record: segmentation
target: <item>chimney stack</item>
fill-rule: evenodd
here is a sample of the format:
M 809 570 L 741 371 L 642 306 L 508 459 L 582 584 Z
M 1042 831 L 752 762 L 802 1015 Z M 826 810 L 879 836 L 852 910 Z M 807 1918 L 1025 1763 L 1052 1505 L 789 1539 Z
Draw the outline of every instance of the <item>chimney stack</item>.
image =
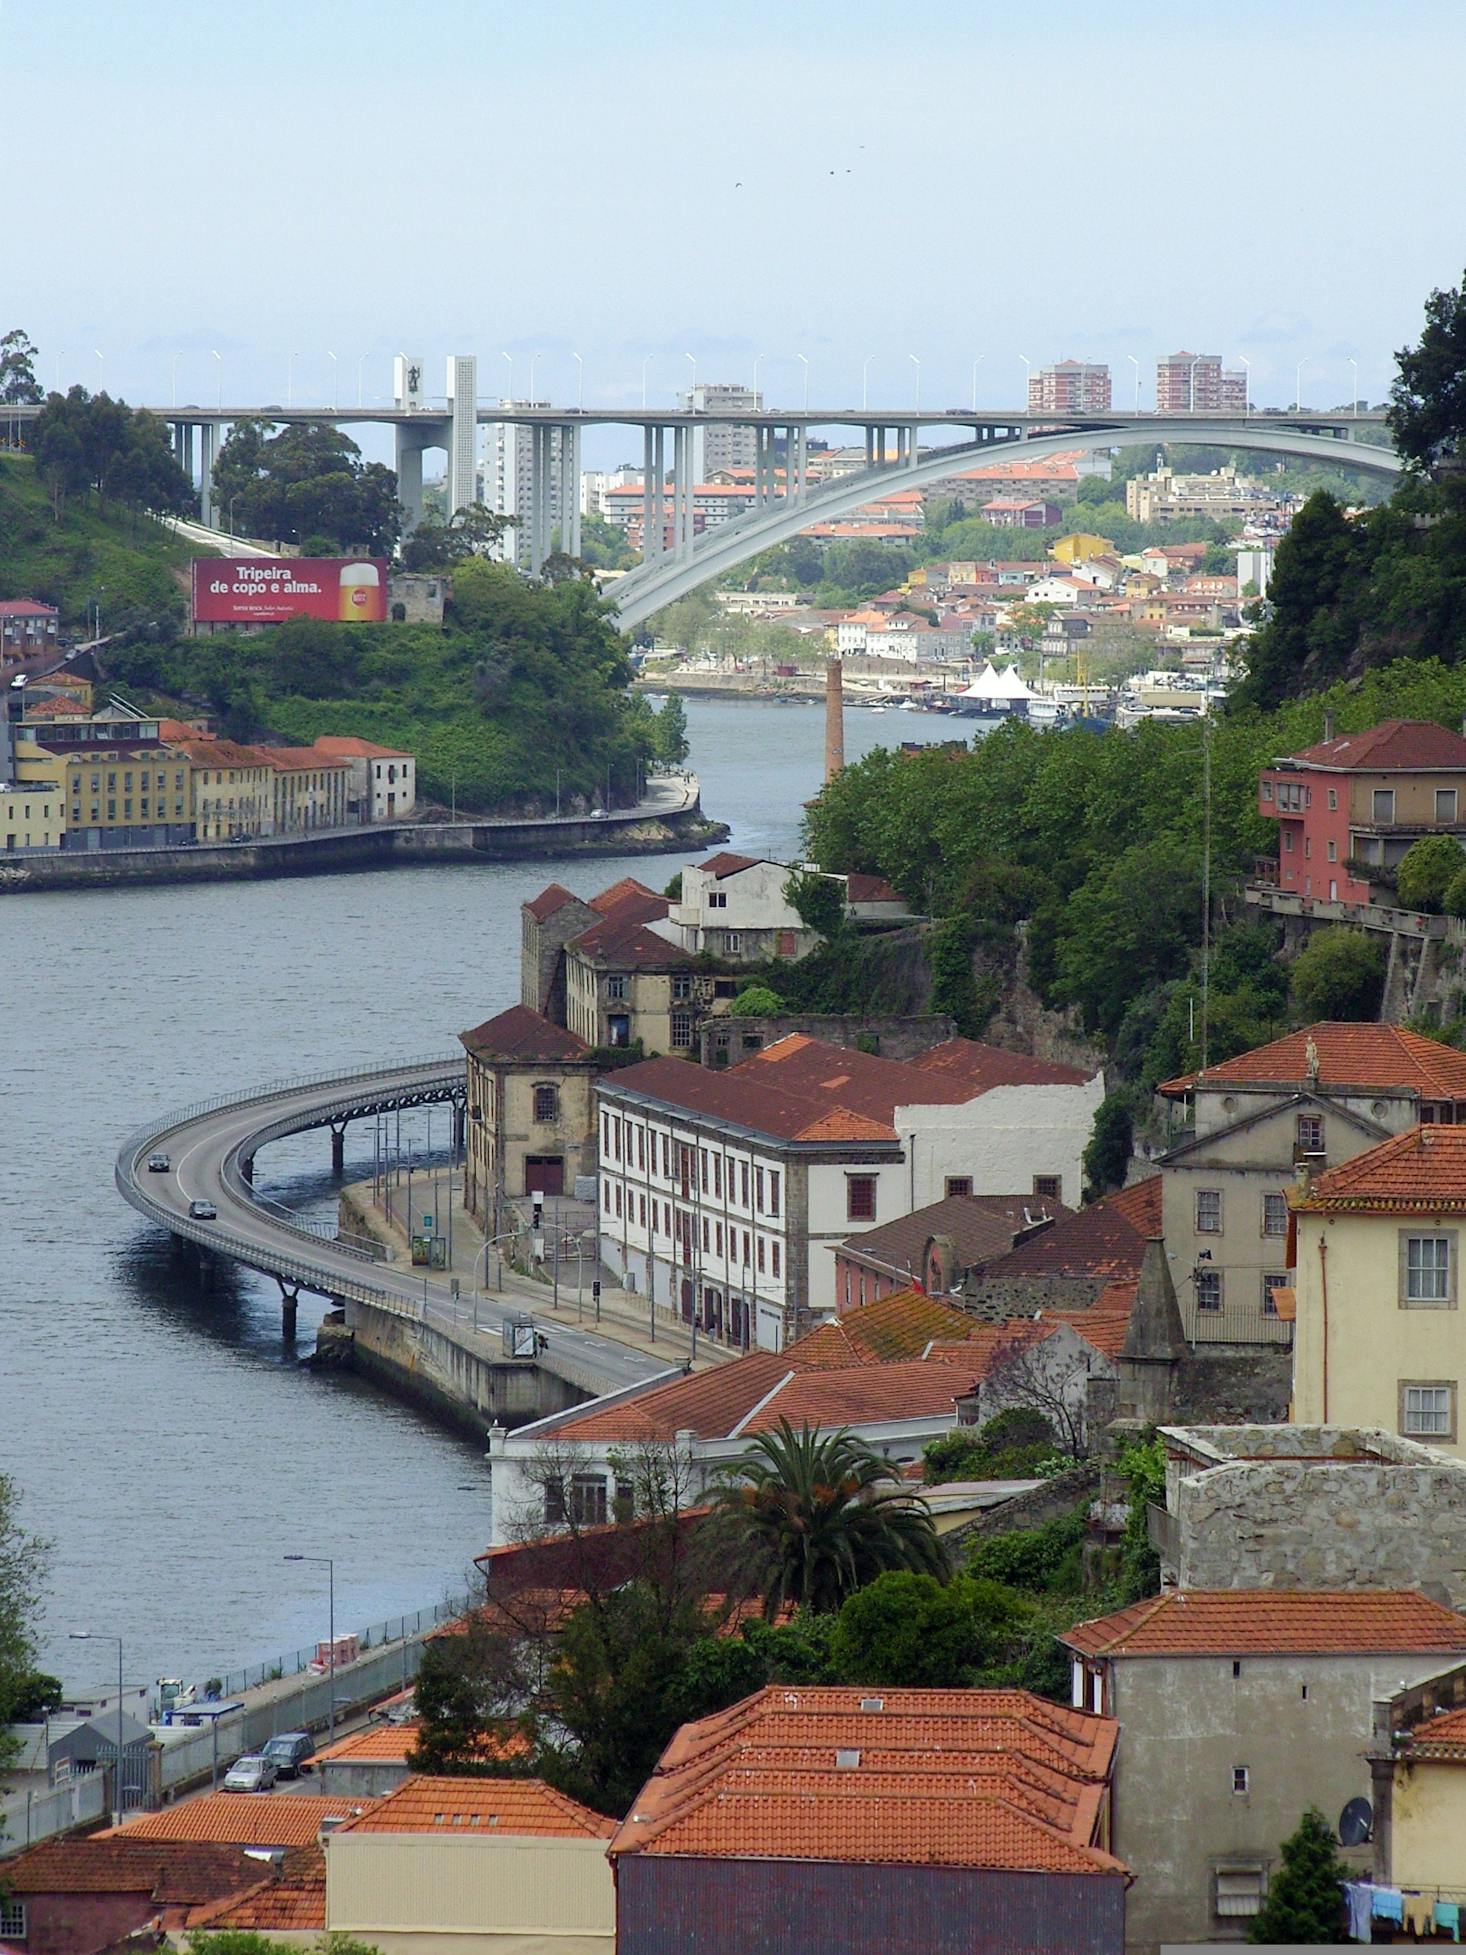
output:
M 826 679 L 825 780 L 827 784 L 844 768 L 843 718 L 843 670 L 841 661 L 837 658 L 828 662 Z

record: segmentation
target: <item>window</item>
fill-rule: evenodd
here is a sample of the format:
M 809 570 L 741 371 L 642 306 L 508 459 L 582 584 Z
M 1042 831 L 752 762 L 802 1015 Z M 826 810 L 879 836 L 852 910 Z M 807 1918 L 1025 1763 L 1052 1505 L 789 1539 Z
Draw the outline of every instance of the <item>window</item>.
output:
M 1222 1274 L 1219 1270 L 1204 1268 L 1196 1270 L 1195 1276 L 1198 1312 L 1218 1313 L 1222 1307 Z
M 1454 1441 L 1456 1424 L 1455 1413 L 1455 1386 L 1448 1381 L 1434 1382 L 1402 1382 L 1400 1386 L 1399 1429 L 1402 1435 L 1427 1439 L 1436 1438 Z
M 765 1171 L 761 1165 L 755 1168 L 755 1186 L 756 1208 L 758 1212 L 763 1213 L 765 1200 Z
M 553 1085 L 540 1084 L 534 1087 L 534 1118 L 536 1122 L 554 1122 L 558 1116 L 558 1089 Z
M 1395 821 L 1395 794 L 1393 790 L 1375 789 L 1372 794 L 1372 811 L 1374 823 L 1391 824 Z
M 749 1266 L 751 1261 L 751 1240 L 749 1231 L 745 1230 L 742 1233 L 742 1262 L 745 1267 Z
M 776 1239 L 771 1242 L 771 1275 L 776 1279 L 781 1277 L 781 1246 L 779 1241 Z
M 741 1205 L 747 1208 L 749 1204 L 749 1164 L 745 1161 L 740 1163 L 740 1171 L 739 1180 Z
M 1274 799 L 1273 785 L 1270 781 L 1264 779 L 1261 784 L 1261 799 L 1266 802 L 1270 802 Z
M 4 1935 L 7 1939 L 24 1940 L 27 1936 L 26 1906 L 24 1902 L 8 1895 L 0 1900 L 0 1935 Z
M 1261 1862 L 1220 1864 L 1214 1871 L 1214 1913 L 1218 1918 L 1231 1919 L 1250 1917 L 1259 1913 L 1265 1897 L 1266 1883 L 1265 1871 Z
M 960 1176 L 958 1177 L 947 1177 L 945 1181 L 945 1197 L 949 1199 L 955 1197 L 972 1195 L 971 1176 Z
M 780 1213 L 780 1173 L 776 1170 L 769 1170 L 769 1211 L 771 1215 L 777 1217 Z
M 1400 1246 L 1401 1305 L 1405 1307 L 1454 1307 L 1454 1234 L 1412 1234 L 1401 1231 Z
M 701 1222 L 701 1243 L 704 1254 L 708 1253 L 711 1247 L 709 1218 L 703 1216 Z
M 1062 1176 L 1040 1175 L 1034 1177 L 1033 1188 L 1034 1194 L 1042 1198 L 1057 1201 L 1062 1197 Z
M 645 1125 L 638 1125 L 636 1130 L 637 1144 L 637 1165 L 639 1170 L 645 1170 L 646 1164 L 646 1137 L 647 1131 Z
M 724 947 L 726 952 L 732 954 L 741 953 L 743 931 L 731 930 L 724 931 Z
M 566 1503 L 564 1479 L 559 1475 L 551 1475 L 544 1481 L 544 1518 L 547 1525 L 562 1524 L 566 1518 Z
M 1286 1196 L 1281 1192 L 1267 1192 L 1262 1196 L 1262 1234 L 1266 1237 L 1283 1237 L 1287 1235 L 1288 1214 Z
M 1337 844 L 1335 840 L 1331 839 L 1327 843 L 1327 858 L 1329 862 L 1337 862 Z
M 713 1192 L 715 1198 L 721 1199 L 723 1191 L 723 1176 L 722 1155 L 715 1152 L 712 1158 Z
M 1437 822 L 1454 824 L 1457 819 L 1457 789 L 1436 789 L 1435 794 L 1435 818 Z
M 661 1136 L 661 1170 L 663 1178 L 671 1178 L 670 1136 L 664 1131 Z
M 689 1049 L 693 1042 L 693 1014 L 686 1010 L 674 1010 L 670 1017 L 670 1032 L 671 1044 L 674 1049 Z
M 617 1182 L 614 1187 L 614 1198 L 615 1214 L 619 1219 L 623 1214 L 623 1196 L 621 1183 Z
M 1294 852 L 1294 833 L 1292 829 L 1288 828 L 1283 831 L 1283 842 L 1284 852 Z
M 727 892 L 713 890 L 708 892 L 707 901 L 709 909 L 725 909 L 727 905 Z
M 1337 790 L 1330 788 L 1327 792 L 1327 805 L 1330 811 L 1337 811 L 1338 805 L 1338 797 Z
M 692 981 L 690 974 L 682 973 L 673 975 L 671 982 L 671 995 L 674 1001 L 684 1001 L 690 998 Z
M 575 1473 L 571 1480 L 570 1517 L 577 1525 L 588 1526 L 605 1524 L 608 1513 L 607 1486 L 603 1475 L 588 1473 Z
M 647 1207 L 645 1195 L 639 1195 L 638 1200 L 640 1225 L 644 1231 L 647 1225 Z
M 1233 1766 L 1232 1771 L 1232 1790 L 1234 1794 L 1246 1794 L 1249 1790 L 1249 1772 L 1247 1766 Z
M 1324 1148 L 1323 1116 L 1314 1114 L 1299 1114 L 1296 1119 L 1296 1146 L 1301 1153 L 1322 1153 Z
M 706 1148 L 699 1146 L 698 1150 L 699 1166 L 699 1175 L 701 1191 L 705 1194 L 709 1192 L 709 1156 Z
M 874 1175 L 847 1175 L 847 1220 L 874 1220 L 876 1216 L 876 1197 L 877 1181 Z
M 606 994 L 609 999 L 620 1001 L 626 998 L 626 985 L 627 981 L 624 975 L 612 975 L 606 979 Z
M 1223 1228 L 1222 1209 L 1222 1196 L 1220 1191 L 1203 1189 L 1196 1192 L 1195 1201 L 1195 1229 L 1198 1234 L 1220 1234 Z
M 765 1273 L 765 1242 L 763 1236 L 758 1236 L 756 1247 L 756 1267 L 759 1274 Z
M 1262 1277 L 1262 1291 L 1261 1300 L 1262 1314 L 1266 1317 L 1275 1319 L 1278 1315 L 1274 1292 L 1288 1285 L 1288 1277 L 1286 1272 L 1265 1272 Z

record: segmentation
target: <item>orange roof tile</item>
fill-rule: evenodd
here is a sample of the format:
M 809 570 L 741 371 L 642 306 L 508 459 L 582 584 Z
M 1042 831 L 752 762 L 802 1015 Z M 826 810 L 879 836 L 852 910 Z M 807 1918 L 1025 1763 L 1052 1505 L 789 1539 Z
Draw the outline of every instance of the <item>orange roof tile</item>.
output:
M 1018 1691 L 921 1691 L 775 1688 L 678 1731 L 615 1837 L 610 1851 L 1014 1868 L 1053 1872 L 1123 1874 L 1121 1865 L 1095 1845 L 1118 1726 L 1112 1721 L 1050 1704 Z
M 552 883 L 523 906 L 539 921 L 544 921 L 566 904 L 579 901 L 571 892 L 558 883 Z
M 1161 1178 L 1157 1175 L 1079 1210 L 1059 1215 L 1052 1225 L 1016 1245 L 1009 1253 L 985 1264 L 984 1277 L 1101 1277 L 1118 1282 L 1137 1278 L 1148 1238 L 1161 1234 L 1160 1200 Z
M 326 1926 L 326 1874 L 324 1849 L 318 1844 L 289 1850 L 278 1874 L 271 1874 L 243 1892 L 217 1903 L 200 1908 L 188 1916 L 189 1931 L 230 1929 L 281 1933 L 290 1931 L 323 1932 Z
M 1329 1087 L 1357 1086 L 1364 1090 L 1404 1090 L 1429 1099 L 1466 1097 L 1466 1054 L 1418 1033 L 1393 1025 L 1327 1021 L 1316 1023 L 1204 1070 L 1163 1082 L 1157 1091 L 1175 1097 L 1198 1087 L 1257 1086 L 1302 1090 L 1310 1081 L 1308 1046 L 1312 1042 L 1318 1061 L 1317 1083 Z
M 1106 1616 L 1077 1624 L 1060 1635 L 1061 1641 L 1083 1655 L 1160 1656 L 1466 1652 L 1466 1618 L 1416 1591 L 1291 1591 L 1238 1589 L 1222 1591 L 1168 1591 Z
M 1458 1708 L 1433 1716 L 1426 1716 L 1410 1730 L 1408 1745 L 1399 1748 L 1401 1755 L 1409 1759 L 1427 1758 L 1433 1761 L 1451 1763 L 1466 1763 L 1466 1709 Z
M 634 877 L 623 878 L 603 891 L 589 899 L 589 906 L 604 916 L 608 916 L 629 900 L 660 905 L 659 914 L 665 914 L 670 902 Z
M 517 1003 L 476 1027 L 459 1035 L 460 1041 L 470 1053 L 481 1052 L 491 1056 L 527 1060 L 571 1060 L 588 1057 L 591 1048 L 575 1033 L 550 1021 L 536 1011 Z
M 964 1312 L 917 1289 L 906 1289 L 866 1304 L 807 1333 L 786 1351 L 785 1358 L 804 1367 L 880 1363 L 920 1357 L 934 1339 L 961 1339 L 972 1328 L 974 1320 Z
M 249 1794 L 210 1793 L 128 1819 L 120 1828 L 111 1828 L 96 1836 L 103 1839 L 185 1840 L 253 1847 L 306 1845 L 318 1838 L 323 1818 L 351 1818 L 363 1810 L 362 1801 L 287 1793 Z
M 1347 771 L 1421 771 L 1466 770 L 1466 740 L 1459 732 L 1427 720 L 1390 719 L 1360 733 L 1341 735 L 1315 744 L 1289 757 L 1308 766 Z
M 955 1399 L 969 1388 L 970 1378 L 951 1364 L 915 1361 L 798 1371 L 753 1411 L 737 1430 L 748 1437 L 775 1429 L 783 1419 L 797 1430 L 803 1427 L 822 1429 L 938 1417 L 955 1418 Z
M 341 1828 L 342 1832 L 434 1833 L 442 1830 L 495 1832 L 500 1835 L 610 1838 L 616 1823 L 581 1805 L 539 1780 L 516 1778 L 470 1778 L 417 1775 Z
M 404 1761 L 415 1746 L 421 1729 L 421 1720 L 414 1719 L 400 1722 L 380 1722 L 345 1737 L 316 1753 L 311 1763 L 318 1765 L 324 1761 L 362 1762 L 376 1760 L 389 1762 Z
M 1459 1209 L 1466 1205 L 1466 1127 L 1431 1125 L 1413 1128 L 1389 1139 L 1318 1176 L 1306 1190 L 1293 1195 L 1293 1207 L 1300 1212 L 1372 1211 L 1425 1213 Z
M 415 757 L 406 750 L 390 748 L 356 736 L 329 736 L 317 736 L 313 744 L 318 751 L 330 756 L 353 758 L 373 758 L 411 760 Z
M 63 1837 L 47 1840 L 3 1864 L 5 1889 L 16 1894 L 140 1893 L 174 1905 L 196 1905 L 240 1892 L 259 1881 L 259 1863 L 247 1860 L 237 1847 L 216 1843 L 124 1839 L 114 1832 L 85 1838 Z

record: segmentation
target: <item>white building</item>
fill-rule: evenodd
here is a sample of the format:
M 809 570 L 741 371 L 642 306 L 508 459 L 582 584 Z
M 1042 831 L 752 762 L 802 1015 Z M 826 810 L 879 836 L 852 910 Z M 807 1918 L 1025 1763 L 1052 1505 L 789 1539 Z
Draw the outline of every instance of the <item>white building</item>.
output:
M 314 744 L 317 749 L 335 759 L 347 761 L 351 770 L 347 804 L 351 815 L 365 823 L 399 820 L 415 811 L 415 757 L 406 751 L 387 748 L 359 738 L 344 736 L 319 736 Z
M 697 1318 L 708 1335 L 738 1346 L 778 1350 L 836 1302 L 835 1250 L 853 1231 L 897 1218 L 949 1194 L 1026 1191 L 1074 1204 L 1081 1193 L 1081 1158 L 1103 1090 L 1103 1077 L 957 1038 L 908 1062 L 891 1061 L 795 1034 L 721 1072 L 661 1057 L 607 1076 L 598 1086 L 602 1258 L 627 1287 L 648 1295 L 654 1308 Z

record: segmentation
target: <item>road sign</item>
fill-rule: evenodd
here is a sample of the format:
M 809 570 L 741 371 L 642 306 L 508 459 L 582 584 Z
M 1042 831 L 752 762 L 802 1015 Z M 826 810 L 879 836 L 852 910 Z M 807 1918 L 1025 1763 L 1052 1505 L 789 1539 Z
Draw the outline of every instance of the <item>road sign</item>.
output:
M 431 1212 L 424 1212 L 422 1216 L 422 1227 L 425 1232 L 431 1231 L 434 1224 L 434 1219 Z

